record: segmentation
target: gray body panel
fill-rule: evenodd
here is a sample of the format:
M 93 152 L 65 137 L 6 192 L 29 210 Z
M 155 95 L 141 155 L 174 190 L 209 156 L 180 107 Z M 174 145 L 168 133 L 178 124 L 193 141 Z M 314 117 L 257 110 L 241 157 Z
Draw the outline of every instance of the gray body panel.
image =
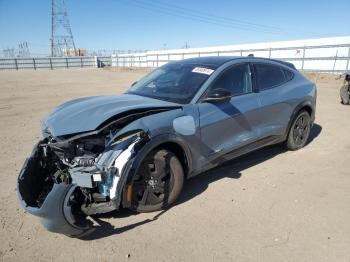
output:
M 155 99 L 129 94 L 123 94 L 123 95 L 87 97 L 69 101 L 55 108 L 43 121 L 42 125 L 48 128 L 53 136 L 59 136 L 72 134 L 91 131 L 94 130 L 110 118 L 131 110 L 165 107 L 176 107 L 180 106 L 177 104 Z
M 291 80 L 281 85 L 265 90 L 259 90 L 260 110 L 259 136 L 264 137 L 274 135 L 283 135 L 287 132 L 288 124 L 293 113 L 299 104 L 306 102 L 310 107 L 314 109 L 316 96 L 316 90 L 314 84 L 312 83 L 295 70 L 294 78 Z
M 245 145 L 253 141 L 258 135 L 257 125 L 259 120 L 259 105 L 258 96 L 255 92 L 250 94 L 241 96 L 233 97 L 229 102 L 220 104 L 205 103 L 201 103 L 198 105 L 200 117 L 201 138 L 205 146 L 201 149 L 208 157 L 218 153 L 222 154 L 231 150 Z
M 54 135 L 63 135 L 71 133 L 86 132 L 93 130 L 113 116 L 133 110 L 166 107 L 174 107 L 174 110 L 159 113 L 143 117 L 132 122 L 117 132 L 116 137 L 132 131 L 141 129 L 147 132 L 152 139 L 163 135 L 176 137 L 183 147 L 188 147 L 188 152 L 191 163 L 190 170 L 197 173 L 203 170 L 217 165 L 215 160 L 224 156 L 231 152 L 268 137 L 279 137 L 278 141 L 285 139 L 289 125 L 293 117 L 293 113 L 302 103 L 315 109 L 316 93 L 315 85 L 294 69 L 283 63 L 268 59 L 249 57 L 223 57 L 219 59 L 213 58 L 201 58 L 184 60 L 184 63 L 197 62 L 202 59 L 204 64 L 221 64 L 202 86 L 189 104 L 183 105 L 130 94 L 125 94 L 118 96 L 106 96 L 77 99 L 66 103 L 58 107 L 43 121 L 44 125 L 48 126 Z M 274 64 L 287 69 L 294 73 L 293 79 L 281 85 L 262 91 L 257 90 L 251 93 L 234 97 L 227 103 L 215 104 L 201 101 L 201 97 L 220 74 L 228 68 L 236 64 L 247 63 L 262 63 Z M 188 124 L 183 116 L 189 116 L 193 118 L 195 132 L 187 132 L 192 128 L 185 127 L 181 128 L 182 120 L 184 125 Z

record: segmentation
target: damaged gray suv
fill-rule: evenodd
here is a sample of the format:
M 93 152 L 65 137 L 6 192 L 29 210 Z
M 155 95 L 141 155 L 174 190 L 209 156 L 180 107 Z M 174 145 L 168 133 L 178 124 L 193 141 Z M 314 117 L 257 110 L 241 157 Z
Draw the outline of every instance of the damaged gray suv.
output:
M 185 179 L 195 176 L 224 162 L 265 146 L 284 142 L 289 150 L 297 150 L 306 144 L 315 117 L 316 87 L 289 63 L 269 59 L 249 57 L 201 57 L 169 63 L 155 70 L 131 86 L 126 93 L 116 96 L 85 97 L 67 102 L 59 106 L 42 121 L 43 138 L 35 146 L 31 155 L 26 161 L 18 177 L 17 192 L 22 206 L 27 212 L 39 217 L 46 228 L 50 231 L 75 237 L 79 237 L 92 231 L 94 227 L 91 221 L 91 216 L 125 208 L 145 213 L 162 209 L 173 203 L 180 194 Z

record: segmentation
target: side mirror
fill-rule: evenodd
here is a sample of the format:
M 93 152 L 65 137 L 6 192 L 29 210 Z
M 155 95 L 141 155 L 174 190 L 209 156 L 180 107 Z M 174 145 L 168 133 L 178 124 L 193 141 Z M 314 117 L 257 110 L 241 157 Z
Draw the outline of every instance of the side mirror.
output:
M 206 97 L 205 97 L 203 101 L 205 102 L 214 103 L 219 103 L 228 102 L 231 98 L 232 96 L 230 91 L 223 89 L 219 88 L 217 89 L 210 90 Z

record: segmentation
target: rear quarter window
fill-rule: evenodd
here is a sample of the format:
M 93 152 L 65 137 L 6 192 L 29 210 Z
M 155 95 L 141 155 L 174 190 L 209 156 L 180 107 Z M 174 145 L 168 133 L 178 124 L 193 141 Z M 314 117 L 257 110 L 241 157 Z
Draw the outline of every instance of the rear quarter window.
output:
M 286 81 L 291 81 L 289 80 L 293 79 L 294 75 L 294 73 L 286 69 L 283 69 L 284 75 L 285 75 Z
M 260 90 L 263 90 L 273 88 L 273 87 L 278 86 L 288 81 L 293 78 L 293 73 L 280 67 L 275 65 L 265 64 L 255 64 L 254 67 L 255 67 L 255 71 L 257 84 Z

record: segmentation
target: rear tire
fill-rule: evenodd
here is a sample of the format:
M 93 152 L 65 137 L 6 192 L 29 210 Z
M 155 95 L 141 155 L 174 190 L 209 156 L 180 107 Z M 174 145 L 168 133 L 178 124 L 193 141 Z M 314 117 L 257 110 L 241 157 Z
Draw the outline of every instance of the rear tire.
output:
M 180 194 L 183 186 L 184 178 L 184 173 L 183 168 L 178 158 L 170 151 L 162 149 L 157 151 L 153 151 L 147 155 L 141 164 L 133 181 L 132 190 L 132 203 L 133 209 L 139 212 L 151 212 L 160 210 L 174 203 Z
M 349 91 L 349 87 L 347 86 L 343 86 L 340 90 L 341 103 L 345 105 L 349 105 L 350 101 L 350 97 L 349 97 L 350 95 L 348 89 Z
M 308 139 L 310 133 L 311 127 L 311 119 L 310 115 L 307 111 L 303 110 L 298 113 L 298 114 L 292 124 L 289 131 L 286 143 L 286 147 L 290 150 L 294 151 L 304 147 Z

